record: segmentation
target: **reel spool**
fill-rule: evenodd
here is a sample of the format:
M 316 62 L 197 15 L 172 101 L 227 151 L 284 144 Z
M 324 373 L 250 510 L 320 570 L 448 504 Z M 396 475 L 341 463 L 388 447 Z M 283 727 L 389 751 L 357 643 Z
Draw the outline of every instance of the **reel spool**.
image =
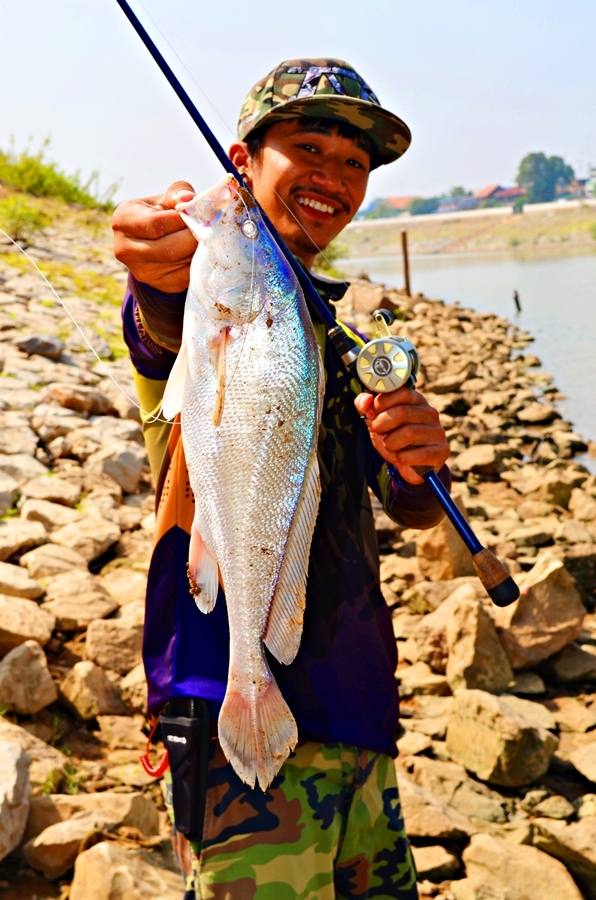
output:
M 357 374 L 365 388 L 374 393 L 385 393 L 397 390 L 409 382 L 414 384 L 419 366 L 419 358 L 415 347 L 407 338 L 392 335 L 388 326 L 396 319 L 389 310 L 379 309 L 372 314 L 376 324 L 376 335 L 359 351 L 356 363 Z

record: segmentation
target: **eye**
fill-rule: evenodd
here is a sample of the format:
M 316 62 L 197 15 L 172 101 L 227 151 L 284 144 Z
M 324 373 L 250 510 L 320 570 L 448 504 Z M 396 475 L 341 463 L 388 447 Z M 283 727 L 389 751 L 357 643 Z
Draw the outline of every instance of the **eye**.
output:
M 247 219 L 242 223 L 241 228 L 244 235 L 248 238 L 253 239 L 257 237 L 258 231 L 257 225 L 251 219 Z
M 303 148 L 306 152 L 310 153 L 314 153 L 318 152 L 317 147 L 314 145 L 310 143 L 303 143 L 299 145 L 302 150 Z
M 361 161 L 358 160 L 353 158 L 349 158 L 351 159 L 348 159 L 347 164 L 352 167 L 366 171 L 366 168 Z

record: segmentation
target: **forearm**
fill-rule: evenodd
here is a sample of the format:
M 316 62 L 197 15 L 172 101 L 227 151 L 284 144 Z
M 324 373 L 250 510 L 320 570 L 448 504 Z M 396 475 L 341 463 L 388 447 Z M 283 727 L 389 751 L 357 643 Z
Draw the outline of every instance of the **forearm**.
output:
M 123 333 L 135 369 L 147 378 L 167 379 L 180 345 L 186 291 L 175 294 L 168 294 L 138 282 L 130 274 L 122 309 Z
M 443 516 L 443 510 L 431 487 L 425 483 L 418 485 L 407 483 L 391 465 L 384 464 L 379 473 L 378 479 L 383 506 L 388 516 L 394 521 L 403 526 L 412 528 L 425 529 L 432 527 L 437 524 Z M 443 484 L 449 490 L 451 482 L 451 477 L 447 465 L 443 465 L 438 474 Z

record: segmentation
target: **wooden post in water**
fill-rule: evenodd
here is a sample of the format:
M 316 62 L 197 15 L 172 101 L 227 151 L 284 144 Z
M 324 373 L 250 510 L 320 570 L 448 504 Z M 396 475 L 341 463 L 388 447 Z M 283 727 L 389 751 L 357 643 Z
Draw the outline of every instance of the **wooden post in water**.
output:
M 408 296 L 411 296 L 409 261 L 408 250 L 407 231 L 403 229 L 401 231 L 401 238 L 403 261 L 405 292 Z

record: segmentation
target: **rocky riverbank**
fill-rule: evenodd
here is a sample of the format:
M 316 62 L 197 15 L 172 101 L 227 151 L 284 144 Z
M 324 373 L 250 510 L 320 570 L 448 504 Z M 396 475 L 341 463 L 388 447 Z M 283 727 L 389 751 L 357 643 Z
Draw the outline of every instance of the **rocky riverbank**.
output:
M 398 774 L 407 827 L 414 845 L 422 897 L 479 898 L 596 897 L 596 705 L 593 694 L 596 670 L 596 478 L 575 459 L 587 446 L 557 412 L 557 389 L 528 349 L 532 339 L 501 319 L 360 282 L 341 303 L 344 318 L 368 328 L 368 312 L 380 305 L 397 307 L 403 318 L 398 330 L 414 340 L 422 360 L 420 386 L 440 410 L 452 446 L 453 491 L 482 541 L 506 560 L 524 592 L 521 601 L 505 611 L 491 606 L 471 572 L 470 560 L 446 523 L 425 534 L 399 528 L 377 511 L 384 593 L 393 611 L 402 706 Z M 181 897 L 180 881 L 172 861 L 160 788 L 140 768 L 145 691 L 140 661 L 144 584 L 151 543 L 153 498 L 136 409 L 87 350 L 40 279 L 8 246 L 0 247 L 0 707 L 0 898 L 54 898 L 89 900 Z M 67 220 L 38 239 L 30 252 L 50 274 L 59 264 L 61 293 L 106 360 L 111 375 L 132 394 L 129 370 L 118 336 L 118 307 L 125 276 L 111 258 L 107 231 Z

